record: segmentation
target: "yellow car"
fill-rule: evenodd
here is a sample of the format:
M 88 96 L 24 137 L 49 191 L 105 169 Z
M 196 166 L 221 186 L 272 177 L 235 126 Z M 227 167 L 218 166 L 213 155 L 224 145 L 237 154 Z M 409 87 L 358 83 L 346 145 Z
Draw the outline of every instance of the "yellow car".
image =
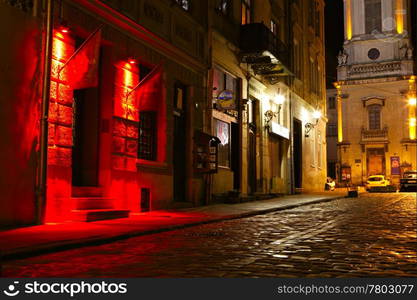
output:
M 376 190 L 383 190 L 390 186 L 390 181 L 386 179 L 384 175 L 373 175 L 368 177 L 365 187 L 367 191 Z

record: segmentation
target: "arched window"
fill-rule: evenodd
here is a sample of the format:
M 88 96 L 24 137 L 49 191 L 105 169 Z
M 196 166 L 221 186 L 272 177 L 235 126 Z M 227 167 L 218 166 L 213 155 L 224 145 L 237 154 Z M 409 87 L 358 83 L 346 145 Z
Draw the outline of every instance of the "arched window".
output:
M 368 106 L 368 113 L 369 129 L 372 130 L 377 130 L 381 129 L 381 105 L 375 104 Z

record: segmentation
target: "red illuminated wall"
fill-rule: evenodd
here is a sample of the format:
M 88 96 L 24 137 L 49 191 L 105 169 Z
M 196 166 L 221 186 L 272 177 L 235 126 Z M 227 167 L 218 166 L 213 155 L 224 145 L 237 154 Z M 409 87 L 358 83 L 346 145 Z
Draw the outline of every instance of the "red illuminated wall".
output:
M 137 210 L 138 196 L 138 189 L 136 181 L 136 174 L 137 170 L 136 165 L 138 141 L 138 105 L 136 97 L 136 91 L 132 91 L 139 81 L 139 70 L 136 64 L 131 64 L 125 61 L 122 61 L 115 65 L 116 70 L 114 84 L 114 97 L 113 101 L 114 105 L 113 128 L 112 147 L 112 180 L 110 192 L 110 196 L 115 199 L 115 208 L 128 208 L 132 210 Z
M 55 30 L 53 40 L 53 53 L 51 71 L 51 86 L 49 114 L 48 147 L 48 170 L 47 189 L 46 222 L 65 220 L 70 219 L 69 215 L 72 209 L 71 196 L 71 192 L 72 126 L 73 113 L 72 108 L 73 96 L 73 92 L 68 85 L 68 77 L 66 69 L 59 73 L 59 71 L 65 62 L 71 55 L 74 51 L 74 42 L 70 35 L 59 31 Z
M 35 221 L 36 202 L 35 193 L 39 129 L 42 69 L 43 64 L 40 53 L 42 52 L 41 22 L 4 3 L 0 3 L 0 39 L 2 43 L 0 50 L 0 180 L 0 228 L 4 226 L 13 226 L 31 224 Z

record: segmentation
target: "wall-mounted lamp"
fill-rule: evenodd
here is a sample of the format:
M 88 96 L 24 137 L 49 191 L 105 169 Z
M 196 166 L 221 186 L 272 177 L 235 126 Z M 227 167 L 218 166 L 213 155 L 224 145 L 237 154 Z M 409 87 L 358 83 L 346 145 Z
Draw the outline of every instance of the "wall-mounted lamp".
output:
M 70 30 L 68 25 L 66 21 L 62 20 L 59 23 L 59 25 L 58 30 L 62 33 L 66 34 L 69 33 Z
M 414 97 L 410 97 L 408 100 L 408 104 L 411 106 L 416 106 L 417 104 L 417 99 Z
M 129 64 L 133 65 L 137 63 L 137 60 L 133 57 L 129 57 L 131 58 L 127 58 L 129 59 L 127 60 Z
M 277 116 L 277 112 L 274 113 L 272 110 L 268 110 L 264 113 L 265 119 L 265 129 L 269 131 L 270 127 L 270 123 L 275 115 L 276 116 Z
M 309 134 L 312 129 L 316 126 L 317 126 L 318 122 L 321 117 L 321 112 L 317 110 L 316 109 L 313 113 L 313 118 L 317 120 L 316 121 L 314 124 L 309 122 L 305 124 L 305 137 L 309 137 Z

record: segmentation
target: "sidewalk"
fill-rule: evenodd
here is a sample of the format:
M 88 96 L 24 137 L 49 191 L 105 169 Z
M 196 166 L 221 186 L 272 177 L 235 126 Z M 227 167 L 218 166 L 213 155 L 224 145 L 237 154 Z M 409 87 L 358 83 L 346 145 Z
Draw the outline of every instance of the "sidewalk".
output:
M 14 259 L 50 252 L 109 242 L 131 237 L 150 234 L 229 219 L 233 219 L 287 209 L 309 204 L 328 201 L 345 197 L 346 191 L 339 191 L 310 194 L 293 195 L 265 200 L 233 204 L 218 204 L 187 209 L 158 211 L 131 214 L 129 218 L 99 221 L 90 223 L 82 222 L 72 222 L 34 226 L 4 231 L 0 232 L 0 256 L 1 260 Z

